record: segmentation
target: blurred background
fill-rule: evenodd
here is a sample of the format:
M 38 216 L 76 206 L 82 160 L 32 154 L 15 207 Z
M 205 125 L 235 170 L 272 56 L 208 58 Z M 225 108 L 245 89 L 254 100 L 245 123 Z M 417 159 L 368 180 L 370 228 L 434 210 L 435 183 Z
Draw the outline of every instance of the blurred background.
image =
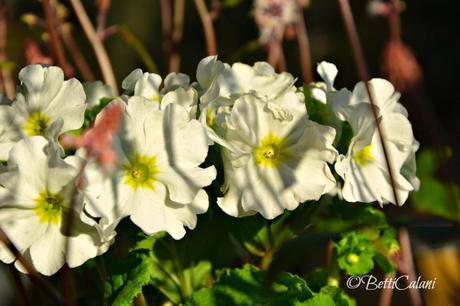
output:
M 460 194 L 458 186 L 460 179 L 459 155 L 460 149 L 460 126 L 458 116 L 460 109 L 460 90 L 458 74 L 460 70 L 460 18 L 451 0 L 414 0 L 398 1 L 397 15 L 387 11 L 390 1 L 352 0 L 351 4 L 371 76 L 389 78 L 402 93 L 401 101 L 408 109 L 416 137 L 421 144 L 418 156 L 418 174 L 423 186 L 403 208 L 385 207 L 385 211 L 394 225 L 408 229 L 413 247 L 417 273 L 425 279 L 437 278 L 437 289 L 424 292 L 424 302 L 428 305 L 460 305 L 460 265 L 459 246 Z M 182 38 L 177 41 L 170 39 L 175 32 L 174 26 L 169 32 L 164 0 L 103 1 L 83 0 L 84 7 L 95 24 L 100 8 L 108 4 L 105 25 L 104 44 L 113 67 L 118 85 L 131 70 L 140 67 L 146 72 L 155 66 L 163 77 L 171 70 L 179 70 L 194 77 L 198 62 L 208 54 L 202 24 L 193 0 L 185 0 Z M 50 42 L 44 21 L 42 3 L 34 0 L 0 0 L 0 68 L 10 71 L 13 83 L 17 83 L 17 73 L 25 64 L 37 62 L 55 64 L 49 48 Z M 222 61 L 230 63 L 241 61 L 248 64 L 269 59 L 272 46 L 260 37 L 260 30 L 255 21 L 254 0 L 214 0 L 205 2 L 212 15 L 216 39 L 217 53 Z M 340 71 L 335 86 L 352 88 L 358 79 L 350 48 L 336 1 L 332 0 L 301 0 L 310 49 L 312 66 L 323 60 L 335 63 Z M 66 30 L 97 80 L 102 78 L 95 55 L 68 1 L 60 1 L 57 11 L 61 24 Z M 283 50 L 285 63 L 273 62 L 278 68 L 285 69 L 297 77 L 299 87 L 306 78 L 302 67 L 295 26 L 288 25 L 277 39 Z M 0 305 L 16 305 L 12 302 L 13 290 L 5 279 L 9 274 L 0 277 Z M 75 54 L 65 47 L 65 60 L 69 65 L 68 74 L 83 81 L 87 79 L 75 65 Z M 358 305 L 376 305 L 378 293 L 351 291 L 350 295 L 358 299 Z M 396 292 L 393 305 L 406 305 L 408 301 L 406 292 Z M 166 1 L 169 5 L 170 13 L 169 19 L 174 19 L 176 1 Z M 171 53 L 180 58 L 171 69 Z M 395 30 L 395 20 L 400 16 L 400 28 Z M 7 271 L 9 267 L 2 265 L 0 271 Z M 314 73 L 314 78 L 317 82 L 320 78 Z

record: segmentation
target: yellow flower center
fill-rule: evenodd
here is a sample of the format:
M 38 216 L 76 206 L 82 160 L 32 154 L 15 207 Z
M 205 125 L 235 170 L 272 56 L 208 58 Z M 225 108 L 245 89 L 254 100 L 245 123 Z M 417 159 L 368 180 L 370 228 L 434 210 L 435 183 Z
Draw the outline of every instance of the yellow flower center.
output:
M 125 172 L 124 177 L 124 183 L 129 186 L 135 190 L 141 188 L 154 189 L 154 185 L 156 174 L 158 173 L 158 169 L 156 163 L 156 158 L 142 155 L 138 154 L 134 154 L 133 158 L 131 159 L 130 163 L 124 165 Z
M 358 263 L 360 259 L 358 255 L 354 253 L 350 253 L 349 255 L 348 253 L 346 260 L 348 263 L 353 265 L 354 264 Z
M 23 128 L 26 134 L 30 136 L 33 136 L 44 135 L 46 130 L 47 129 L 50 118 L 44 114 L 40 111 L 35 111 L 31 113 L 30 113 L 28 118 L 25 123 Z
M 208 127 L 214 128 L 214 123 L 215 125 L 213 113 L 211 109 L 208 109 L 206 112 L 206 123 Z
M 286 137 L 279 137 L 275 136 L 270 132 L 267 136 L 262 139 L 259 146 L 253 150 L 254 159 L 256 164 L 277 168 L 279 164 L 289 156 L 286 145 L 287 139 Z
M 33 209 L 39 219 L 39 223 L 52 223 L 57 224 L 61 221 L 63 208 L 64 198 L 60 194 L 56 193 L 50 193 L 47 189 L 42 192 L 39 195 L 34 201 L 36 205 Z
M 372 145 L 369 145 L 364 147 L 355 153 L 353 153 L 353 160 L 358 164 L 363 167 L 367 165 L 368 162 L 374 159 L 371 153 Z

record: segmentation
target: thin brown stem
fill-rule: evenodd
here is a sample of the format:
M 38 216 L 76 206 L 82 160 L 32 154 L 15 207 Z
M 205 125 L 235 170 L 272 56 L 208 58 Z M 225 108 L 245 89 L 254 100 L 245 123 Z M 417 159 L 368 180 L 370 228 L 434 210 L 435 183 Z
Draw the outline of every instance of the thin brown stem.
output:
M 64 236 L 66 237 L 65 244 L 65 262 L 68 263 L 68 258 L 70 251 L 70 241 L 71 231 L 74 224 L 74 221 L 77 217 L 75 213 L 76 204 L 78 196 L 82 183 L 84 170 L 87 164 L 87 160 L 85 159 L 80 166 L 79 171 L 75 178 L 69 206 L 64 229 Z M 72 300 L 73 302 L 72 296 L 70 271 L 66 264 L 61 272 L 62 286 L 62 292 L 64 297 L 65 305 L 68 306 L 73 305 Z
M 391 9 L 389 17 L 390 25 L 390 35 L 391 39 L 396 40 L 400 40 L 401 38 L 401 29 L 399 11 L 399 7 L 400 5 L 399 0 L 391 0 Z
M 97 34 L 100 40 L 102 40 L 102 36 L 105 30 L 106 26 L 107 15 L 111 2 L 111 0 L 100 0 L 98 6 L 98 13 L 96 22 L 97 24 Z
M 24 268 L 27 272 L 30 279 L 33 284 L 37 286 L 40 290 L 50 297 L 54 304 L 59 305 L 63 305 L 62 299 L 58 296 L 54 289 L 47 284 L 31 264 L 16 247 L 11 241 L 3 230 L 4 229 L 0 228 L 0 242 L 4 244 L 7 249 L 9 250 L 16 259 Z
M 350 6 L 348 0 L 337 0 L 348 37 L 350 43 L 352 48 L 354 60 L 357 68 L 359 77 L 365 86 L 370 101 L 370 105 L 377 129 L 379 135 L 380 141 L 388 170 L 391 185 L 396 206 L 400 206 L 400 204 L 395 184 L 392 163 L 387 146 L 384 133 L 382 128 L 378 121 L 378 113 L 374 98 L 368 82 L 369 80 L 369 75 L 365 61 L 365 59 L 356 28 Z
M 217 54 L 217 50 L 216 39 L 212 19 L 205 4 L 204 0 L 194 0 L 199 16 L 201 20 L 204 31 L 206 41 L 207 51 L 208 55 L 213 55 Z
M 183 35 L 183 31 L 185 10 L 185 0 L 175 0 L 174 7 L 173 25 L 172 40 L 173 44 L 172 45 L 172 51 L 169 63 L 169 72 L 175 72 L 179 71 L 180 67 L 181 58 L 179 48 L 180 50 L 180 44 L 182 40 Z
M 0 0 L 0 64 L 6 65 L 8 59 L 6 47 L 7 43 L 7 5 L 6 0 Z M 11 70 L 7 67 L 3 67 L 0 70 L 1 88 L 6 94 L 10 99 L 14 98 L 15 94 L 15 88 L 13 80 L 12 81 Z
M 409 289 L 408 292 L 411 306 L 422 306 L 422 300 L 420 292 L 417 288 L 410 288 L 409 284 L 417 281 L 417 278 L 414 265 L 412 251 L 409 234 L 405 228 L 401 228 L 398 233 L 398 238 L 400 245 L 401 251 L 400 249 L 402 261 L 399 267 L 400 273 L 407 275 L 406 281 Z
M 77 68 L 81 74 L 83 78 L 87 81 L 95 81 L 95 77 L 93 73 L 86 60 L 82 54 L 78 46 L 72 36 L 69 28 L 64 26 L 60 26 L 59 31 L 63 41 L 67 49 L 72 56 L 72 58 Z
M 160 0 L 161 22 L 162 39 L 162 43 L 164 55 L 165 63 L 169 63 L 172 51 L 172 18 L 171 5 L 170 0 Z M 169 70 L 169 66 L 167 69 Z
M 214 21 L 220 16 L 221 10 L 221 4 L 220 0 L 212 0 L 211 3 L 211 8 L 210 15 L 212 20 Z
M 267 61 L 274 67 L 279 71 L 285 71 L 286 69 L 286 64 L 283 50 L 281 40 L 275 38 L 271 38 L 273 39 L 268 43 L 268 57 Z
M 63 49 L 58 35 L 57 28 L 55 20 L 55 12 L 50 0 L 42 0 L 42 5 L 45 17 L 46 24 L 48 33 L 50 38 L 50 42 L 51 52 L 56 63 L 63 69 L 66 76 L 70 76 L 71 72 L 71 67 L 66 61 Z
M 393 292 L 393 287 L 391 286 L 389 287 L 385 287 L 381 289 L 380 294 L 378 306 L 390 306 L 391 304 Z M 394 278 L 396 274 L 395 273 L 391 273 L 393 274 L 386 276 L 386 278 Z
M 304 16 L 302 7 L 297 0 L 297 17 L 296 30 L 297 38 L 299 49 L 300 60 L 303 79 L 303 82 L 307 84 L 313 81 L 313 71 L 311 62 L 311 58 L 310 45 L 307 31 Z
M 99 64 L 102 74 L 104 81 L 107 85 L 111 86 L 115 96 L 119 95 L 118 94 L 118 89 L 114 73 L 108 55 L 91 22 L 80 0 L 70 0 L 72 6 L 86 35 L 92 46 Z

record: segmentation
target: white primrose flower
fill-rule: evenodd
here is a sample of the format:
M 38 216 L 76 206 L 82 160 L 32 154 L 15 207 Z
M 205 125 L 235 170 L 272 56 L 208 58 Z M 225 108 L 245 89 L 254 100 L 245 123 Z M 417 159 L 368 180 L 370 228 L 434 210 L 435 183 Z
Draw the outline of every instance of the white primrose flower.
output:
M 109 98 L 114 97 L 114 94 L 112 88 L 108 85 L 105 84 L 100 81 L 93 81 L 95 82 L 91 82 L 83 83 L 83 87 L 86 95 L 86 103 L 88 108 L 91 108 L 96 106 L 100 104 L 100 100 L 103 98 Z
M 285 72 L 278 74 L 267 62 L 258 62 L 251 66 L 240 63 L 236 63 L 231 66 L 223 63 L 217 59 L 217 56 L 210 56 L 200 61 L 197 70 L 197 80 L 203 92 L 200 98 L 200 120 L 206 128 L 209 139 L 209 144 L 216 142 L 224 146 L 229 146 L 222 138 L 226 128 L 226 119 L 230 113 L 236 99 L 243 95 L 250 94 L 257 96 L 262 100 L 268 103 L 267 107 L 271 108 L 275 112 L 277 116 L 304 116 L 306 112 L 303 93 L 297 91 L 297 89 L 294 85 L 295 80 L 291 74 Z M 287 113 L 284 108 L 289 109 Z
M 89 165 L 86 170 L 87 184 L 83 192 L 88 203 L 87 212 L 94 217 L 100 217 L 103 230 L 111 231 L 122 218 L 127 216 L 147 234 L 152 235 L 160 231 L 167 231 L 174 239 L 181 239 L 185 234 L 184 225 L 192 229 L 196 226 L 197 214 L 206 212 L 209 204 L 207 194 L 202 188 L 209 185 L 216 178 L 216 170 L 213 166 L 203 169 L 198 166 L 206 159 L 208 148 L 205 130 L 197 120 L 191 120 L 185 108 L 174 102 L 161 110 L 153 106 L 150 101 L 142 97 L 133 96 L 126 103 L 120 102 L 123 108 L 122 125 L 119 132 L 113 139 L 114 146 L 120 166 L 109 176 L 102 173 L 96 165 Z
M 81 83 L 75 79 L 64 81 L 64 76 L 62 70 L 58 67 L 45 67 L 38 65 L 29 65 L 21 70 L 19 74 L 19 79 L 21 82 L 16 99 L 9 105 L 0 105 L 0 117 L 2 128 L 0 128 L 0 160 L 4 160 L 8 159 L 8 154 L 11 148 L 16 142 L 25 137 L 41 135 L 51 140 L 55 140 L 58 136 L 64 132 L 80 128 L 84 122 L 85 100 L 85 94 Z
M 161 76 L 154 73 L 143 73 L 141 69 L 135 69 L 122 81 L 122 88 L 136 96 L 141 96 L 152 101 L 157 101 L 160 108 L 165 108 L 168 104 L 175 103 L 179 104 L 186 108 L 189 114 L 190 119 L 195 119 L 197 115 L 198 99 L 198 93 L 190 84 L 190 79 L 187 75 L 180 73 L 170 73 L 163 82 Z M 163 87 L 160 91 L 160 86 L 163 83 Z
M 228 214 L 234 216 L 243 216 L 249 214 L 260 213 L 264 218 L 272 219 L 283 213 L 284 209 L 293 210 L 302 202 L 309 200 L 317 200 L 322 195 L 330 191 L 335 185 L 335 180 L 328 166 L 335 160 L 337 153 L 332 144 L 335 137 L 335 129 L 309 121 L 306 113 L 302 116 L 292 116 L 280 117 L 263 100 L 253 95 L 245 95 L 236 100 L 228 119 L 226 133 L 224 139 L 230 144 L 232 149 L 223 148 L 224 159 L 225 183 L 224 187 L 225 195 L 218 199 L 218 205 Z
M 288 72 L 276 73 L 273 67 L 266 62 L 257 62 L 252 66 L 241 63 L 235 63 L 231 66 L 223 63 L 217 59 L 217 56 L 209 56 L 200 61 L 197 70 L 197 79 L 200 86 L 204 92 L 201 101 L 207 103 L 219 97 L 230 99 L 232 96 L 237 95 L 252 93 L 271 99 L 278 97 L 288 91 L 296 92 L 294 77 Z
M 338 71 L 335 65 L 323 61 L 317 66 L 317 71 L 326 83 L 327 102 L 333 112 L 340 120 L 349 122 L 353 131 L 353 135 L 346 155 L 340 155 L 335 166 L 337 173 L 343 178 L 342 195 L 348 202 L 371 202 L 376 201 L 382 204 L 395 201 L 387 166 L 381 145 L 380 139 L 371 109 L 369 96 L 363 82 L 359 82 L 351 92 L 345 88 L 338 91 L 334 89 L 333 84 Z M 369 86 L 377 107 L 378 123 L 382 128 L 386 145 L 391 162 L 395 185 L 399 201 L 403 204 L 406 200 L 410 191 L 418 189 L 420 183 L 415 174 L 415 153 L 419 146 L 413 135 L 412 127 L 407 117 L 407 111 L 399 102 L 400 95 L 387 80 L 376 78 L 369 81 Z
M 342 113 L 351 126 L 354 135 L 351 141 L 346 155 L 340 155 L 335 165 L 336 172 L 344 179 L 342 194 L 345 200 L 351 202 L 371 202 L 376 201 L 382 204 L 390 202 L 396 203 L 394 197 L 387 166 L 381 145 L 380 138 L 369 106 L 366 102 L 348 106 L 346 111 L 342 109 Z M 405 202 L 410 191 L 418 188 L 418 180 L 415 176 L 415 159 L 414 154 L 418 147 L 413 135 L 411 125 L 405 116 L 399 113 L 390 113 L 378 119 L 384 133 L 386 145 L 391 162 L 395 187 L 401 205 Z M 405 172 L 402 168 L 407 163 L 409 167 Z
M 82 213 L 82 199 L 77 198 L 71 235 L 67 237 L 63 234 L 66 226 L 65 221 L 70 203 L 74 180 L 79 170 L 66 161 L 60 158 L 56 147 L 39 135 L 21 140 L 15 144 L 11 151 L 8 163 L 8 171 L 0 174 L 1 197 L 0 214 L 0 225 L 7 235 L 22 254 L 31 261 L 36 270 L 45 275 L 51 275 L 58 271 L 65 263 L 65 243 L 68 238 L 70 245 L 67 263 L 70 267 L 76 267 L 81 265 L 89 259 L 105 252 L 109 246 L 109 242 L 102 242 L 97 230 L 91 225 L 95 223 Z M 24 273 L 24 268 L 0 242 L 0 259 L 6 263 L 15 262 L 16 267 Z
M 370 100 L 365 86 L 363 82 L 357 83 L 352 92 L 344 88 L 338 91 L 335 90 L 334 86 L 334 82 L 337 75 L 338 71 L 335 65 L 324 61 L 317 65 L 317 71 L 323 80 L 326 86 L 321 86 L 325 94 L 317 93 L 317 98 L 324 97 L 326 94 L 328 102 L 337 116 L 343 120 L 343 116 L 341 113 L 341 109 L 346 108 L 350 105 L 355 105 L 359 103 L 366 103 L 370 104 Z M 368 83 L 374 99 L 375 104 L 378 106 L 378 114 L 383 115 L 396 112 L 403 114 L 406 118 L 408 115 L 406 108 L 399 102 L 401 96 L 390 82 L 384 79 L 378 78 L 373 78 Z

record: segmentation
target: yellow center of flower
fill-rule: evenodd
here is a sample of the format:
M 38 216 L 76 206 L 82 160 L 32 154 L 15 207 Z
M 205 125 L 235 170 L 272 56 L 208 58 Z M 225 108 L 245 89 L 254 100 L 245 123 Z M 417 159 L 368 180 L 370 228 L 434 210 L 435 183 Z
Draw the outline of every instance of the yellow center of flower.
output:
M 30 113 L 28 118 L 25 123 L 23 128 L 26 134 L 30 136 L 33 136 L 44 135 L 46 130 L 47 129 L 50 118 L 41 112 L 39 111 L 35 111 L 31 113 Z
M 156 95 L 153 95 L 150 100 L 155 101 L 160 101 L 160 96 Z
M 354 264 L 358 263 L 359 261 L 360 260 L 358 255 L 354 253 L 349 253 L 351 254 L 348 254 L 346 259 L 348 263 L 353 265 Z
M 206 112 L 206 123 L 208 127 L 214 128 L 214 118 L 213 113 L 211 109 L 208 109 Z
M 367 165 L 368 162 L 374 159 L 371 153 L 372 145 L 369 145 L 364 147 L 355 153 L 353 155 L 353 160 L 358 164 L 363 167 Z
M 289 156 L 286 145 L 287 139 L 286 137 L 279 137 L 275 136 L 270 132 L 267 136 L 262 139 L 259 146 L 253 150 L 254 159 L 256 164 L 277 168 L 279 164 Z
M 56 193 L 50 193 L 47 189 L 42 192 L 39 195 L 34 201 L 36 205 L 33 209 L 39 219 L 39 223 L 52 223 L 57 224 L 61 221 L 64 199 L 60 194 Z
M 124 166 L 125 171 L 124 176 L 124 183 L 129 186 L 135 190 L 139 188 L 154 189 L 154 184 L 156 176 L 158 169 L 156 163 L 156 158 L 142 155 L 138 154 L 134 154 L 134 155 L 130 162 Z

